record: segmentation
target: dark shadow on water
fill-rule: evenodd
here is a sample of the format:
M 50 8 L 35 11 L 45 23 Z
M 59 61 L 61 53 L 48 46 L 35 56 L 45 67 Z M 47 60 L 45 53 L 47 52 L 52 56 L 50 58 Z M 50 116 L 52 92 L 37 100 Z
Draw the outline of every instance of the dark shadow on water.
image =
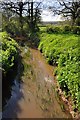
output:
M 6 75 L 5 77 L 3 73 L 2 77 L 3 75 L 2 80 L 2 100 L 3 98 L 2 105 L 4 109 L 4 105 L 5 106 L 7 102 L 6 102 L 11 96 L 11 92 L 13 84 L 14 86 L 14 81 L 15 77 L 17 74 L 17 68 L 16 70 L 17 66 L 16 64 Z
M 20 46 L 24 47 L 26 45 L 31 48 L 37 49 L 39 45 L 40 39 L 40 31 L 35 32 L 37 31 L 33 31 L 29 33 L 27 33 L 29 34 L 25 36 L 23 33 L 23 36 L 19 35 L 20 36 L 14 36 L 16 37 L 10 36 L 15 39 Z
M 31 48 L 37 49 L 39 45 L 40 39 L 39 32 L 34 32 L 36 33 L 32 33 L 26 41 L 27 46 Z
M 3 74 L 2 81 L 2 108 L 3 112 L 2 114 L 2 118 L 17 118 L 17 113 L 21 111 L 21 110 L 18 104 L 18 101 L 24 98 L 23 94 L 21 90 L 22 84 L 23 82 L 21 81 L 21 77 L 23 74 L 24 67 L 21 61 L 22 57 L 21 59 L 21 56 L 19 56 L 18 60 L 12 68 L 6 75 L 5 77 Z

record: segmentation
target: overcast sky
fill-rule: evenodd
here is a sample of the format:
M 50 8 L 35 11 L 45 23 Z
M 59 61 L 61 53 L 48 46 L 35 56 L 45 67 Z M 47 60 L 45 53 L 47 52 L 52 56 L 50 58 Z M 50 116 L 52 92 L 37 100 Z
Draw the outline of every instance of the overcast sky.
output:
M 42 21 L 61 21 L 62 20 L 60 15 L 55 15 L 55 16 L 47 10 L 43 10 L 42 14 L 41 15 Z

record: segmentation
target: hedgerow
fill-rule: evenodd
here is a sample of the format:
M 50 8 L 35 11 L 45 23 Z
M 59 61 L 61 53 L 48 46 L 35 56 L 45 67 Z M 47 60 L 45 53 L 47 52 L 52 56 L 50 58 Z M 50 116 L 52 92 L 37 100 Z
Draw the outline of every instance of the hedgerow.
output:
M 44 33 L 42 34 L 41 35 L 41 40 L 38 48 L 43 54 L 46 58 L 48 62 L 49 63 L 53 65 L 55 65 L 56 63 L 57 66 L 55 70 L 55 73 L 57 77 L 57 79 L 59 82 L 61 88 L 64 92 L 66 96 L 71 96 L 72 100 L 73 100 L 74 104 L 73 106 L 74 110 L 79 110 L 80 112 L 80 42 L 79 40 L 80 36 L 72 34 L 52 34 Z
M 61 33 L 59 34 L 63 33 L 66 34 L 70 33 L 80 35 L 80 26 L 71 26 L 67 25 L 63 26 L 65 25 L 61 26 L 53 26 L 55 25 L 51 26 L 53 25 L 48 25 L 46 28 L 46 32 L 49 33 Z

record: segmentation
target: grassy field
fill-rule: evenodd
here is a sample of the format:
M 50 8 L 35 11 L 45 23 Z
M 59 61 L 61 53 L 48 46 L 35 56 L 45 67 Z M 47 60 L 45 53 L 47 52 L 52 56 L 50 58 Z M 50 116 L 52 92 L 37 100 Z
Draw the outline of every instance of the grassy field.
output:
M 41 30 L 41 34 L 40 38 L 41 40 L 38 48 L 43 54 L 46 58 L 47 62 L 52 65 L 56 65 L 57 66 L 55 70 L 55 74 L 62 90 L 67 97 L 71 96 L 72 99 L 74 103 L 73 106 L 75 113 L 78 109 L 80 112 L 80 43 L 79 39 L 80 41 L 80 36 L 75 34 L 67 33 L 69 34 L 61 34 L 57 33 L 57 34 L 52 33 L 50 34 L 46 32 L 46 28 L 45 27 L 41 27 L 40 30 Z

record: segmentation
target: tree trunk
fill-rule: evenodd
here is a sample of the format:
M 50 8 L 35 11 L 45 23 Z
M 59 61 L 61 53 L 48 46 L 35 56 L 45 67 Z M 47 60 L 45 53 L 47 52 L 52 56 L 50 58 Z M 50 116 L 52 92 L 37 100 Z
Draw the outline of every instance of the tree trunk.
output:
M 31 3 L 31 28 L 33 28 L 33 0 Z
M 23 19 L 22 15 L 23 7 L 23 3 L 21 1 L 19 4 L 20 9 L 19 7 L 20 15 L 19 14 L 20 18 L 19 16 L 20 25 L 21 35 L 23 34 Z

